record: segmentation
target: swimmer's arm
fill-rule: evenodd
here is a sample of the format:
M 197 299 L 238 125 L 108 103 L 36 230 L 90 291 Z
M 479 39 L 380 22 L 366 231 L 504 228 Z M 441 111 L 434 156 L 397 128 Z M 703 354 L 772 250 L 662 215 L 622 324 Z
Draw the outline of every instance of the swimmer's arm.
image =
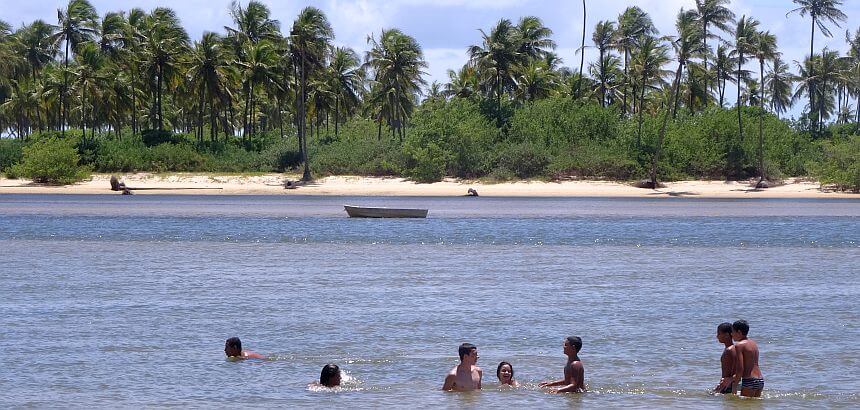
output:
M 449 391 L 453 390 L 455 383 L 455 375 L 450 373 L 446 376 L 442 389 L 444 391 Z
M 478 390 L 482 389 L 482 382 L 483 370 L 479 368 L 478 371 L 479 375 L 479 379 L 477 385 Z
M 549 387 L 567 385 L 566 381 L 562 379 L 563 380 L 551 381 L 543 382 L 538 385 L 541 387 Z
M 556 393 L 567 393 L 572 392 L 576 393 L 581 391 L 577 384 L 570 384 L 565 386 L 554 391 Z
M 251 351 L 243 351 L 242 353 L 244 358 L 253 359 L 265 359 L 266 357 L 258 353 Z
M 734 373 L 733 381 L 732 394 L 736 394 L 742 377 L 744 366 L 744 355 L 742 349 L 738 349 L 739 345 L 736 345 L 735 352 L 737 359 L 735 366 Z

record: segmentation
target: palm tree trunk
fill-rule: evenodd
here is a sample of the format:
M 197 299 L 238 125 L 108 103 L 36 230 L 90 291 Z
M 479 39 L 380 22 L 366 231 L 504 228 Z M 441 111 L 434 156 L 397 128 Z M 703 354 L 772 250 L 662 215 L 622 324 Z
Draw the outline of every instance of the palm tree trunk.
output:
M 250 102 L 250 86 L 249 81 L 246 81 L 243 87 L 245 96 L 245 106 L 243 112 L 243 128 L 242 126 L 243 133 L 242 137 L 244 142 L 246 136 L 248 133 L 248 125 L 249 121 L 248 118 L 250 110 L 249 104 Z
M 658 136 L 657 146 L 652 160 L 651 175 L 651 189 L 658 189 L 657 174 L 657 167 L 662 148 L 662 145 L 666 131 L 669 117 L 669 111 L 668 107 L 665 114 L 664 114 L 660 130 Z M 678 98 L 680 81 L 684 63 L 680 61 L 673 84 L 672 89 L 672 94 L 676 102 Z
M 741 74 L 742 67 L 743 53 L 740 52 L 738 62 L 738 72 L 737 77 L 738 81 L 737 94 L 737 101 L 736 103 L 737 107 L 737 111 L 739 130 L 739 139 L 742 143 L 744 139 L 743 130 L 741 110 L 741 93 L 742 89 Z
M 636 143 L 637 148 L 641 148 L 641 139 L 643 120 L 644 122 L 643 113 L 643 105 L 645 90 L 644 84 L 645 79 L 643 75 L 643 84 L 641 92 L 641 98 L 639 98 L 638 126 L 637 138 Z M 634 103 L 635 106 L 635 100 Z
M 763 121 L 765 113 L 764 110 L 764 100 L 763 95 L 760 99 L 759 128 L 759 143 L 758 156 L 760 180 L 756 187 L 759 187 L 766 177 L 763 161 Z M 764 84 L 764 59 L 760 57 L 760 76 L 762 84 Z
M 703 21 L 703 44 L 704 48 L 703 53 L 703 64 L 705 79 L 705 91 L 703 99 L 703 105 L 706 109 L 708 100 L 710 81 L 709 83 L 708 60 L 708 52 L 707 41 L 708 25 L 707 21 Z
M 157 90 L 157 95 L 156 99 L 157 105 L 157 123 L 159 131 L 163 131 L 163 123 L 162 100 L 162 89 L 163 67 L 160 63 L 158 67 Z
M 214 104 L 214 97 L 210 94 L 209 103 L 209 110 L 210 120 L 209 118 L 210 126 L 210 139 L 213 143 L 216 139 L 216 130 L 215 132 L 216 124 L 216 114 L 213 108 Z
M 198 143 L 203 144 L 204 124 L 205 95 L 206 88 L 204 85 L 201 89 L 201 94 L 199 99 L 198 112 Z
M 676 93 L 673 93 L 673 97 L 674 103 L 672 109 L 672 116 L 673 120 L 676 119 L 677 113 L 678 108 L 680 100 L 680 92 Z M 683 64 L 679 64 L 679 69 L 681 72 L 681 76 L 683 72 Z M 692 105 L 692 88 L 690 91 L 691 107 Z M 688 71 L 688 77 L 690 74 L 689 69 Z
M 602 46 L 599 51 L 599 55 L 600 79 L 601 83 L 600 87 L 601 97 L 601 107 L 606 108 L 606 94 L 605 79 L 606 77 L 604 59 L 605 50 Z
M 581 85 L 583 77 L 584 61 L 584 49 L 586 33 L 587 15 L 586 5 L 586 1 L 584 0 L 582 1 L 583 13 L 583 23 L 582 38 L 580 50 L 581 54 L 581 61 L 579 73 L 579 77 L 577 83 L 577 99 L 581 97 Z
M 335 112 L 334 120 L 335 138 L 337 141 L 338 137 L 338 133 L 339 113 L 339 95 L 336 95 Z
M 65 135 L 65 126 L 67 111 L 67 106 L 66 95 L 68 91 L 68 69 L 69 47 L 69 40 L 66 34 L 65 45 L 65 57 L 63 77 L 63 86 L 61 100 L 61 105 L 60 109 L 61 113 L 60 125 L 61 129 L 61 136 L 64 137 Z
M 811 30 L 810 52 L 810 57 L 811 59 L 814 54 L 814 39 L 816 19 L 816 15 L 815 14 L 811 14 L 812 19 Z
M 310 181 L 312 177 L 309 168 L 307 146 L 306 127 L 306 107 L 307 89 L 306 91 L 307 81 L 304 49 L 301 54 L 301 120 L 300 118 L 301 128 L 302 157 L 304 165 L 303 175 L 302 179 L 305 181 Z
M 623 83 L 624 81 L 623 93 L 622 115 L 625 115 L 627 112 L 627 96 L 628 74 L 628 67 L 629 51 L 625 46 L 624 53 L 624 74 Z

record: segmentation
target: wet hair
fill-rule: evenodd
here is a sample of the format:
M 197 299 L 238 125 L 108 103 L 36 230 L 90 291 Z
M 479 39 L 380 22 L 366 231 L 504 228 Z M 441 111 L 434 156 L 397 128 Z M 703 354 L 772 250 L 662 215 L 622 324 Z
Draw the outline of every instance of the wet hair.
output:
M 338 366 L 334 364 L 326 364 L 322 369 L 319 382 L 322 386 L 331 387 L 337 386 L 332 382 L 334 382 L 334 378 L 340 374 L 340 370 Z
M 732 329 L 741 333 L 742 335 L 747 336 L 749 331 L 749 327 L 748 323 L 744 320 L 736 320 L 732 325 Z
M 731 333 L 733 328 L 731 323 L 727 322 L 726 322 L 719 324 L 717 328 L 718 333 L 729 334 Z
M 465 356 L 471 353 L 471 351 L 476 349 L 476 346 L 470 343 L 462 343 L 459 347 L 458 351 L 459 357 L 461 361 L 463 360 Z
M 580 351 L 582 347 L 582 341 L 580 337 L 574 336 L 568 336 L 566 339 L 569 345 L 575 348 L 576 349 L 576 353 L 577 355 Z
M 497 368 L 497 377 L 500 381 L 501 379 L 500 374 L 501 368 L 505 365 L 509 366 L 511 370 L 511 378 L 513 381 L 514 374 L 514 370 L 512 366 L 509 362 L 503 361 L 501 362 L 500 362 Z
M 225 353 L 226 353 L 228 349 L 234 349 L 241 354 L 242 348 L 242 346 L 240 338 L 236 337 L 231 337 L 226 340 L 225 345 Z

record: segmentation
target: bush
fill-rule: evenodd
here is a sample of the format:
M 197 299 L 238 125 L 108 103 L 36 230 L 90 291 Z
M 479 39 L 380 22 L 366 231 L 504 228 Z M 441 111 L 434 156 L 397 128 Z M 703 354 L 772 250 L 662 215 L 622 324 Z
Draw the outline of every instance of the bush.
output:
M 552 158 L 546 148 L 540 144 L 531 142 L 524 142 L 517 144 L 508 146 L 500 150 L 497 160 L 497 168 L 502 168 L 510 171 L 519 178 L 524 179 L 531 178 L 543 175 Z
M 165 130 L 147 129 L 149 130 L 143 130 L 141 134 L 141 138 L 144 144 L 148 147 L 153 147 L 161 144 L 170 143 L 177 143 L 181 141 L 181 137 L 175 136 L 172 132 Z
M 15 165 L 15 174 L 31 179 L 35 182 L 54 184 L 69 184 L 80 181 L 89 177 L 90 169 L 79 165 L 80 156 L 74 146 L 74 142 L 68 139 L 64 140 L 54 138 L 38 140 L 31 145 L 23 148 L 23 155 L 20 164 Z
M 406 148 L 407 166 L 407 170 L 404 175 L 417 182 L 426 183 L 438 182 L 444 177 L 445 173 L 446 156 L 444 151 L 436 144 L 431 142 L 425 146 L 419 146 L 411 145 Z
M 123 140 L 102 140 L 98 146 L 95 162 L 95 168 L 100 172 L 128 172 L 145 171 L 150 169 L 150 151 L 139 138 L 128 138 Z
M 0 173 L 4 172 L 8 174 L 11 170 L 11 167 L 22 160 L 24 143 L 18 140 L 6 139 L 0 139 Z
M 399 174 L 404 160 L 401 154 L 401 148 L 397 142 L 387 137 L 377 140 L 377 124 L 369 119 L 355 118 L 343 124 L 337 137 L 332 134 L 328 134 L 322 139 L 328 143 L 310 146 L 310 162 L 313 173 L 322 175 L 341 174 L 372 175 L 376 176 L 395 175 Z
M 197 171 L 202 170 L 206 159 L 196 151 L 193 146 L 186 144 L 161 144 L 151 148 L 151 170 L 156 172 L 173 171 Z
M 839 141 L 832 142 L 824 141 L 820 143 L 823 153 L 822 159 L 817 163 L 809 165 L 811 169 L 822 185 L 831 184 L 842 190 L 850 190 L 854 192 L 860 192 L 860 136 L 855 135 Z

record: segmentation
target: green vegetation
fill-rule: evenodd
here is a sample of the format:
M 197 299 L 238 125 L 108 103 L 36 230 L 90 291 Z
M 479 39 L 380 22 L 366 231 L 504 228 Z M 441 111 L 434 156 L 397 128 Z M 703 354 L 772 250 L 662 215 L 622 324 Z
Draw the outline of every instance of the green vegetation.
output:
M 0 20 L 0 131 L 11 138 L 0 139 L 0 172 L 55 183 L 78 180 L 89 170 L 100 172 L 278 172 L 301 169 L 304 178 L 334 174 L 399 175 L 424 183 L 447 177 L 505 179 L 602 178 L 624 180 L 647 179 L 652 187 L 660 181 L 685 178 L 777 180 L 784 177 L 812 175 L 845 189 L 856 189 L 857 144 L 860 98 L 860 30 L 847 37 L 847 55 L 826 49 L 816 53 L 813 36 L 847 20 L 837 0 L 796 0 L 798 15 L 812 17 L 810 55 L 796 66 L 797 74 L 781 60 L 777 39 L 752 16 L 735 17 L 725 0 L 697 0 L 695 9 L 679 11 L 674 32 L 661 36 L 645 9 L 627 7 L 615 21 L 598 21 L 590 37 L 599 58 L 576 70 L 562 66 L 551 29 L 534 16 L 501 20 L 474 40 L 466 65 L 450 71 L 447 84 L 425 83 L 426 65 L 420 43 L 396 27 L 369 35 L 366 58 L 348 48 L 333 46 L 333 29 L 323 11 L 307 6 L 286 28 L 258 1 L 231 4 L 232 25 L 222 34 L 211 32 L 192 40 L 171 8 L 99 14 L 87 0 L 72 0 L 60 11 L 55 25 L 38 20 L 15 31 Z M 808 101 L 799 121 L 779 119 L 797 101 Z M 726 101 L 729 83 L 738 84 L 733 106 Z

